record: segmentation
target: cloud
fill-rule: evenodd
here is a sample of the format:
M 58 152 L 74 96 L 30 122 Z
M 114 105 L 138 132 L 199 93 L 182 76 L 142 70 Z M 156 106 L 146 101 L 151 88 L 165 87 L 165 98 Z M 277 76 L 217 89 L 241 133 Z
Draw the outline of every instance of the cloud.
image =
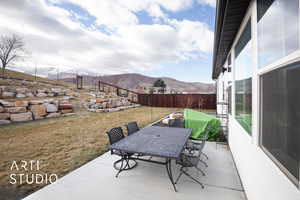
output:
M 195 58 L 212 52 L 213 33 L 206 24 L 199 21 L 179 20 L 171 19 L 163 12 L 161 8 L 175 12 L 192 7 L 192 0 L 178 0 L 168 1 L 151 0 L 137 1 L 111 0 L 107 1 L 89 0 L 82 1 L 76 0 L 70 1 L 79 6 L 95 18 L 95 23 L 88 27 L 77 21 L 81 19 L 87 20 L 87 16 L 82 16 L 68 8 L 57 7 L 62 1 L 55 0 L 47 1 L 19 0 L 10 0 L 0 4 L 0 32 L 6 34 L 16 33 L 24 37 L 26 47 L 31 53 L 31 57 L 18 65 L 22 67 L 36 65 L 40 67 L 56 67 L 62 70 L 71 68 L 75 70 L 90 71 L 103 74 L 143 71 L 159 67 L 167 63 L 177 63 L 181 61 Z M 163 18 L 163 23 L 146 25 L 140 23 L 135 13 L 142 10 L 147 11 L 152 18 Z M 106 31 L 100 30 L 99 26 L 103 27 Z M 72 19 L 75 15 L 76 20 Z
M 212 7 L 216 7 L 216 0 L 198 0 L 196 1 L 200 4 L 206 4 Z

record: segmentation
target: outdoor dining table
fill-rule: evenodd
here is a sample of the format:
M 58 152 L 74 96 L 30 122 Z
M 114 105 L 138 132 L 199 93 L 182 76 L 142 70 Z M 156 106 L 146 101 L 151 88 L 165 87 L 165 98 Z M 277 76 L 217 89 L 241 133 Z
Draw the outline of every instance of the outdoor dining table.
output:
M 153 163 L 165 165 L 168 176 L 174 188 L 175 192 L 177 192 L 172 173 L 171 164 L 171 159 L 178 159 L 186 144 L 192 132 L 192 129 L 181 128 L 165 127 L 154 126 L 150 126 L 142 129 L 126 137 L 110 146 L 110 149 L 119 151 L 124 153 L 124 156 L 121 156 L 125 159 L 128 159 L 128 153 L 134 153 L 139 155 L 160 157 L 165 159 L 165 162 L 162 162 L 149 159 L 145 159 L 138 156 L 133 159 Z M 125 169 L 120 168 L 119 173 Z

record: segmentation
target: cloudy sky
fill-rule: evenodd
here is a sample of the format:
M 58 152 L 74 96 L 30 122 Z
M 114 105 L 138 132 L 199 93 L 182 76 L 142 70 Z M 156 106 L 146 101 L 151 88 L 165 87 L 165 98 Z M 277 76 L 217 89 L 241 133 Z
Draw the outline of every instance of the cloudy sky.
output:
M 17 33 L 24 38 L 28 55 L 23 61 L 13 65 L 20 69 L 27 69 L 36 65 L 40 68 L 57 68 L 61 71 L 72 71 L 80 73 L 89 72 L 97 74 L 138 73 L 153 76 L 167 76 L 186 81 L 211 82 L 211 71 L 215 5 L 215 0 L 0 0 L 0 34 L 7 34 Z

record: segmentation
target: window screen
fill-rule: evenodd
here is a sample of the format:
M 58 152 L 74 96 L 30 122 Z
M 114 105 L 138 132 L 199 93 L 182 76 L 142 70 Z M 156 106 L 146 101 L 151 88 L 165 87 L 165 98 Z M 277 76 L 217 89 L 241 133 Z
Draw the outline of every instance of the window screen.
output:
M 300 65 L 299 63 L 275 70 L 261 76 L 261 144 L 263 148 L 271 158 L 275 159 L 277 164 L 284 170 L 295 183 L 299 184 L 299 170 L 300 148 L 300 72 Z

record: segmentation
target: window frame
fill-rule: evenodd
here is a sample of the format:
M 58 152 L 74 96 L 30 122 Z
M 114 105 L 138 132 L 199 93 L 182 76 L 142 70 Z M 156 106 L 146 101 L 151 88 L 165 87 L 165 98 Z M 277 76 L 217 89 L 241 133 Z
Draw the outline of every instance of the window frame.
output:
M 251 32 L 250 30 L 251 38 L 250 40 L 251 44 L 252 53 L 251 74 L 252 86 L 251 90 L 252 96 L 252 107 L 251 111 L 252 123 L 253 123 L 253 113 L 254 115 L 253 108 L 253 79 L 254 75 L 255 77 L 254 70 L 255 66 L 256 67 L 254 60 L 254 58 L 253 49 L 256 48 L 256 44 L 254 44 L 253 35 L 253 9 L 256 7 L 252 4 L 251 4 L 243 20 L 238 32 L 237 36 L 234 41 L 231 54 L 232 64 L 233 69 L 232 71 L 233 79 L 232 81 L 234 86 L 232 88 L 232 101 L 234 101 L 232 105 L 232 116 L 239 126 L 242 129 L 246 132 L 250 140 L 253 141 L 253 131 L 254 133 L 253 125 L 251 127 L 251 131 L 250 133 L 246 130 L 241 125 L 236 118 L 236 97 L 235 99 L 236 93 L 236 64 L 236 60 L 238 56 L 236 56 L 236 47 L 238 44 L 243 34 L 246 27 L 247 27 L 248 23 L 250 24 Z M 244 48 L 243 48 L 240 53 L 242 52 Z
M 275 156 L 272 155 L 268 149 L 263 146 L 263 142 L 262 140 L 263 134 L 262 127 L 263 129 L 263 124 L 262 120 L 260 120 L 259 121 L 259 146 L 266 155 L 270 158 L 273 163 L 275 163 L 280 170 L 299 190 L 300 188 L 300 177 L 299 180 L 292 175 L 288 169 L 282 164 L 278 160 Z M 275 70 L 279 70 L 279 69 L 291 66 L 294 64 L 298 64 L 300 63 L 300 59 L 299 61 L 293 62 L 288 64 L 281 67 L 278 67 L 263 74 L 259 75 L 259 91 L 258 91 L 260 96 L 259 105 L 259 115 L 260 119 L 262 118 L 263 112 L 263 101 L 262 97 L 263 87 L 262 81 L 263 75 L 273 71 Z M 299 173 L 300 171 L 300 164 L 299 166 Z
M 255 64 L 256 71 L 254 75 L 257 79 L 257 89 L 256 93 L 258 102 L 257 107 L 257 118 L 258 122 L 257 133 L 258 137 L 257 138 L 257 142 L 258 146 L 266 155 L 279 169 L 299 190 L 300 188 L 300 177 L 298 181 L 274 156 L 262 145 L 262 117 L 263 110 L 262 101 L 262 77 L 266 74 L 275 70 L 283 68 L 296 63 L 300 62 L 300 47 L 298 50 L 274 61 L 264 67 L 258 68 L 258 63 Z M 257 61 L 259 52 L 257 46 L 258 34 L 257 31 L 254 36 L 255 41 L 256 63 Z M 256 32 L 258 28 L 257 15 L 257 1 L 255 0 L 254 12 L 255 14 L 255 22 L 256 20 L 255 26 Z M 299 1 L 299 11 L 298 22 L 300 28 L 300 0 Z M 300 45 L 300 29 L 298 34 L 299 40 Z M 299 174 L 300 172 L 300 164 L 299 166 Z

